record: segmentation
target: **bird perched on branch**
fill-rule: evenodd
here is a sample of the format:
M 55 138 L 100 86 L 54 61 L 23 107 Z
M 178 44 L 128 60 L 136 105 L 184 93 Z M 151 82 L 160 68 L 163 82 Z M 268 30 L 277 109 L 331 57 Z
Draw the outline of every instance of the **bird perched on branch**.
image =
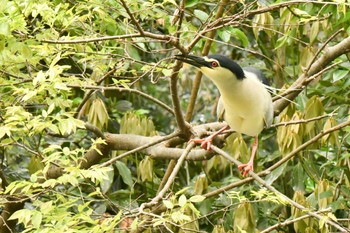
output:
M 243 176 L 246 176 L 250 170 L 253 170 L 254 157 L 256 153 L 258 145 L 258 136 L 264 127 L 268 127 L 272 124 L 273 118 L 273 107 L 271 95 L 266 88 L 268 84 L 267 80 L 260 70 L 253 68 L 242 68 L 234 61 L 222 55 L 217 54 L 204 57 L 199 57 L 191 55 L 175 55 L 175 59 L 191 65 L 195 67 L 211 80 L 212 80 L 217 87 L 221 95 L 219 101 L 217 109 L 217 115 L 226 121 L 228 125 L 212 135 L 204 139 L 200 139 L 192 140 L 197 143 L 201 143 L 202 148 L 209 150 L 212 143 L 212 139 L 229 127 L 238 133 L 242 133 L 254 137 L 254 141 L 252 145 L 251 156 L 248 163 L 239 166 L 239 170 L 243 172 Z

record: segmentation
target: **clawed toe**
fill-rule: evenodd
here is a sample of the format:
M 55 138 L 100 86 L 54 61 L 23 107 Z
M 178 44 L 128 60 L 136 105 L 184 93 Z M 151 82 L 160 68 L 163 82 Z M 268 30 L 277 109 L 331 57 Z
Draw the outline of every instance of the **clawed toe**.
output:
M 195 143 L 200 144 L 200 146 L 204 149 L 209 151 L 212 144 L 212 139 L 208 138 L 204 138 L 206 139 L 191 139 L 190 142 L 194 142 Z
M 249 163 L 245 164 L 243 164 L 238 166 L 239 171 L 242 173 L 243 177 L 244 177 L 250 172 L 248 171 L 253 171 L 253 165 Z

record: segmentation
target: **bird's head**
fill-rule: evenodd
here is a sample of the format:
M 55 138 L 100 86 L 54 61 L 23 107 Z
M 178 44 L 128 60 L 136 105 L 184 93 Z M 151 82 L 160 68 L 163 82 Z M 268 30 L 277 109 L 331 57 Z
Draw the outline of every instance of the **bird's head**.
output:
M 176 59 L 193 66 L 200 70 L 201 72 L 217 84 L 222 84 L 226 83 L 230 81 L 233 82 L 244 79 L 245 77 L 243 69 L 235 62 L 229 58 L 225 56 L 217 54 L 201 57 L 190 55 L 186 55 L 180 54 L 182 55 L 175 55 Z

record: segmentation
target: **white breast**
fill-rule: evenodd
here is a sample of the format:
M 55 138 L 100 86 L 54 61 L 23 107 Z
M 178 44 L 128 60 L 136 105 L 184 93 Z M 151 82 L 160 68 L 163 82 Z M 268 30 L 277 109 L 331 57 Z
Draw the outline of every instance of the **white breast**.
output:
M 246 78 L 243 80 L 237 80 L 231 83 L 226 83 L 226 85 L 221 85 L 216 83 L 221 94 L 221 101 L 225 110 L 224 119 L 233 130 L 251 136 L 257 136 L 263 129 L 265 125 L 271 125 L 273 118 L 273 108 L 271 96 L 268 92 L 263 84 L 251 73 L 246 73 Z

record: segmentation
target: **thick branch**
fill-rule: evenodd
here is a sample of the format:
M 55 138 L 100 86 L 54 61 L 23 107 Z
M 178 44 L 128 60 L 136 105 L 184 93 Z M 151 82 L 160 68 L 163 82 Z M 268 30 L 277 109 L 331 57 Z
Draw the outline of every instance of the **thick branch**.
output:
M 170 87 L 170 91 L 174 109 L 176 121 L 178 126 L 181 133 L 185 138 L 189 138 L 191 135 L 190 129 L 184 118 L 182 111 L 182 110 L 178 93 L 178 73 L 182 66 L 182 62 L 178 61 L 176 61 L 174 68 L 173 67 L 172 73 L 169 79 Z
M 166 136 L 160 137 L 158 138 L 160 139 L 152 140 L 145 144 L 128 151 L 117 156 L 100 165 L 101 167 L 106 166 L 108 166 L 114 163 L 114 162 L 123 158 L 134 153 L 144 150 L 152 146 L 156 145 L 160 143 L 171 139 L 177 136 L 178 136 L 179 133 L 177 132 L 174 133 Z
M 161 136 L 148 137 L 144 136 L 125 134 L 106 134 L 106 142 L 110 145 L 112 150 L 131 150 L 153 141 L 161 139 Z M 185 149 L 177 148 L 171 148 L 167 147 L 166 141 L 161 143 L 144 149 L 140 151 L 150 156 L 155 159 L 175 159 L 175 160 L 179 159 Z M 190 152 L 186 158 L 188 160 L 205 160 L 211 157 L 212 154 L 204 150 L 200 149 L 195 149 Z
M 333 60 L 342 55 L 350 52 L 350 36 L 336 45 L 326 48 L 324 54 L 311 65 L 309 71 L 303 74 L 295 81 L 292 86 L 285 91 L 294 90 L 284 97 L 288 98 L 287 99 L 291 100 L 295 99 L 298 95 L 313 79 L 308 78 L 321 71 L 329 65 Z M 281 112 L 290 102 L 285 99 L 280 99 L 274 102 L 274 109 L 277 114 Z
M 11 215 L 18 210 L 23 209 L 24 205 L 24 201 L 22 198 L 18 198 L 14 196 L 12 197 L 7 197 L 6 200 L 7 201 L 2 208 L 2 212 L 0 216 L 0 233 L 8 233 L 13 232 L 12 229 L 14 229 L 17 223 L 17 221 L 15 220 L 8 220 Z

